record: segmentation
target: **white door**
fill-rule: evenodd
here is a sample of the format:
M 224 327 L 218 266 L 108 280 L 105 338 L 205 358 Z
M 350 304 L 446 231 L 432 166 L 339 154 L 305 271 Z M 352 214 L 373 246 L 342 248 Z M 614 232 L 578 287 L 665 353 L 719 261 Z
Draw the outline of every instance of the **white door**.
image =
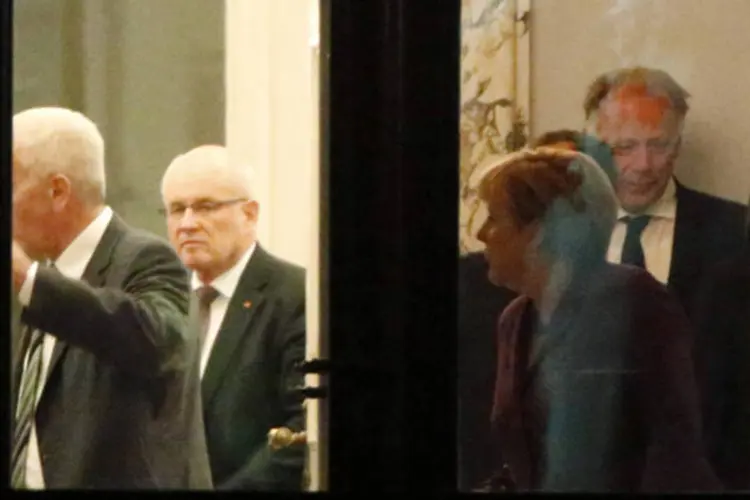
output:
M 238 165 L 249 165 L 253 168 L 255 193 L 260 205 L 258 238 L 272 253 L 307 268 L 306 308 L 307 326 L 306 359 L 326 358 L 321 349 L 321 337 L 319 289 L 319 175 L 319 63 L 319 0 L 225 0 L 226 76 L 226 139 L 230 160 Z M 306 446 L 305 490 L 326 491 L 327 464 L 325 458 L 326 400 L 307 399 L 306 404 L 306 435 L 285 435 L 292 441 L 291 446 Z M 312 388 L 320 386 L 318 375 L 306 375 L 305 385 Z
M 325 316 L 321 314 L 320 287 L 320 222 L 319 218 L 320 190 L 320 166 L 319 162 L 320 142 L 319 120 L 320 112 L 318 101 L 320 89 L 319 62 L 320 57 L 319 36 L 319 0 L 309 0 L 310 10 L 310 23 L 311 91 L 314 101 L 312 108 L 311 138 L 312 142 L 312 191 L 310 213 L 311 235 L 310 258 L 307 273 L 307 300 L 306 307 L 307 329 L 306 359 L 328 359 L 327 344 L 323 336 L 327 334 L 327 327 L 320 323 Z M 307 461 L 307 490 L 312 491 L 327 491 L 327 422 L 327 399 L 308 399 L 306 403 L 307 421 L 306 425 L 308 454 Z M 315 374 L 306 374 L 306 387 L 316 387 L 327 386 L 326 377 Z

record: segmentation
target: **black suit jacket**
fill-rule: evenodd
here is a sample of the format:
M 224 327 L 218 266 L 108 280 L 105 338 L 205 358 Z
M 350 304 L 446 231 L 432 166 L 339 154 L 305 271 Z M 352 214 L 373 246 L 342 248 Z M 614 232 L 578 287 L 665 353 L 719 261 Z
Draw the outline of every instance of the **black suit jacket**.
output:
M 304 447 L 293 447 L 274 452 L 267 446 L 267 434 L 272 427 L 286 427 L 297 432 L 304 428 L 303 400 L 298 390 L 303 385 L 303 376 L 295 366 L 305 358 L 305 274 L 302 268 L 274 257 L 258 245 L 248 263 L 231 300 L 207 364 L 202 383 L 205 427 L 214 484 L 217 489 L 236 490 L 301 490 L 305 455 Z
M 743 287 L 750 288 L 747 278 L 747 260 L 741 255 L 745 247 L 747 216 L 746 206 L 689 189 L 677 183 L 677 211 L 673 249 L 668 285 L 683 305 L 694 327 L 695 339 L 694 359 L 700 391 L 704 438 L 711 462 L 717 473 L 729 488 L 750 488 L 750 475 L 743 481 L 737 480 L 737 470 L 747 470 L 747 464 L 736 463 L 750 456 L 750 440 L 747 432 L 735 424 L 739 419 L 747 418 L 747 409 L 735 388 L 746 383 L 748 360 L 737 355 L 741 352 L 750 352 L 750 334 L 742 331 L 746 326 L 747 303 L 742 294 Z
M 508 304 L 515 298 L 516 294 L 505 288 L 493 285 L 488 278 L 489 267 L 482 252 L 473 252 L 460 257 L 458 267 L 458 456 L 458 481 L 460 490 L 471 490 L 492 473 L 492 448 L 488 433 L 492 400 L 488 396 L 493 392 L 497 362 L 497 350 L 495 329 L 499 315 Z
M 211 489 L 211 484 L 201 418 L 198 367 L 198 338 L 186 334 L 189 288 L 187 272 L 169 245 L 148 233 L 130 228 L 114 214 L 80 281 L 67 278 L 52 269 L 40 267 L 37 272 L 31 301 L 22 314 L 23 323 L 54 335 L 57 341 L 50 364 L 46 384 L 36 412 L 36 423 L 46 488 L 107 489 Z M 13 385 L 17 392 L 28 335 L 22 335 L 13 358 Z
M 10 407 L 11 411 L 10 415 L 11 433 L 12 437 L 15 430 L 15 420 L 13 417 L 15 414 L 18 396 L 20 377 L 20 369 L 24 354 L 22 350 L 26 348 L 27 339 L 21 321 L 21 316 L 23 308 L 16 293 L 11 293 L 10 304 L 11 366 L 10 389 Z
M 693 319 L 700 306 L 700 285 L 706 282 L 714 272 L 715 265 L 737 256 L 743 251 L 746 236 L 747 206 L 693 190 L 677 183 L 676 188 L 677 207 L 671 264 L 668 279 L 668 286 L 676 295 L 685 308 L 689 317 Z
M 701 378 L 704 410 L 704 430 L 709 456 L 716 470 L 728 489 L 750 491 L 750 247 L 742 256 L 725 260 L 716 266 L 706 282 L 700 287 L 701 295 L 697 301 L 696 324 L 700 333 L 696 347 Z

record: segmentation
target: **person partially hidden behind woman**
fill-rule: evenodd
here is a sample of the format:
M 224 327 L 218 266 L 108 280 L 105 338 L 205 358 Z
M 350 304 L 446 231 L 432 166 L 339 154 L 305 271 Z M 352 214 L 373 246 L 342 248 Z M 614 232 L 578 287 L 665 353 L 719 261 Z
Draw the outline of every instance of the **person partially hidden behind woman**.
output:
M 687 319 L 665 287 L 640 268 L 606 263 L 605 255 L 618 208 L 610 179 L 590 156 L 565 149 L 542 148 L 510 154 L 481 177 L 480 197 L 487 205 L 489 215 L 477 236 L 486 246 L 490 281 L 520 294 L 504 311 L 498 323 L 498 364 L 492 416 L 492 439 L 497 445 L 494 490 L 657 492 L 718 491 L 722 488 L 704 457 L 700 444 L 700 421 L 691 356 L 691 330 Z

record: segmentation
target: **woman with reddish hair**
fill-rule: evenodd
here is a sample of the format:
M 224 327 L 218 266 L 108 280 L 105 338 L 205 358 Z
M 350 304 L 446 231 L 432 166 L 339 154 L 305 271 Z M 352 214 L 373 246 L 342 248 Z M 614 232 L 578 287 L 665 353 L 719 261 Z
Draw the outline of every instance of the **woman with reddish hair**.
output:
M 605 257 L 618 209 L 611 178 L 589 155 L 564 149 L 540 148 L 511 154 L 484 174 L 479 191 L 489 214 L 477 237 L 485 243 L 490 282 L 520 294 L 504 311 L 498 323 L 498 366 L 492 414 L 492 431 L 498 459 L 489 489 L 531 491 L 716 491 L 721 488 L 701 452 L 700 424 L 691 356 L 691 332 L 686 316 L 664 286 L 639 267 L 607 264 Z

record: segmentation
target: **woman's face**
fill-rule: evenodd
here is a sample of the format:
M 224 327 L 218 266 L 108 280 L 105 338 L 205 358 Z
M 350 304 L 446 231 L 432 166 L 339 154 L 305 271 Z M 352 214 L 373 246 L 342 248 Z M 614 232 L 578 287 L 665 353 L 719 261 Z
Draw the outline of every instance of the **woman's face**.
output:
M 477 236 L 485 245 L 485 257 L 489 265 L 488 279 L 496 286 L 503 286 L 520 293 L 524 279 L 528 271 L 529 261 L 528 256 L 533 250 L 531 244 L 535 237 L 538 230 L 538 223 L 533 223 L 520 227 L 514 220 L 510 211 L 511 201 L 503 189 L 497 189 L 491 201 L 487 204 L 488 215 Z M 503 182 L 498 177 L 494 182 Z

